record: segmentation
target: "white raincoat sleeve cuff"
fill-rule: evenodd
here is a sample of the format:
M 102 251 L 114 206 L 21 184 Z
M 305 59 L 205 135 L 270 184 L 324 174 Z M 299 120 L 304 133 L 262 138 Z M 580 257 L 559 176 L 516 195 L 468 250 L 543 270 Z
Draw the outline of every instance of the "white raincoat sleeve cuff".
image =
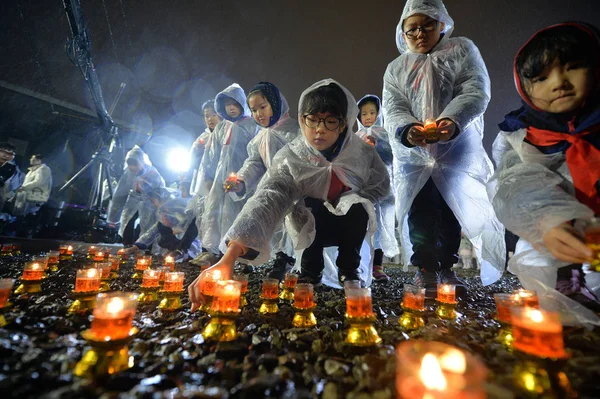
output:
M 439 114 L 438 120 L 446 118 L 451 119 L 457 126 L 460 132 L 464 132 L 473 121 L 485 112 L 490 100 L 490 80 L 486 67 L 479 51 L 472 41 L 463 38 L 460 49 L 463 53 L 463 61 L 459 72 L 456 77 L 453 88 L 454 92 L 453 98 L 440 115 Z
M 495 154 L 499 163 L 497 171 L 488 183 L 488 193 L 498 218 L 509 230 L 521 237 L 531 244 L 537 249 L 544 250 L 543 236 L 551 229 L 561 224 L 576 219 L 593 217 L 593 211 L 579 202 L 575 197 L 564 190 L 560 185 L 566 183 L 563 177 L 540 163 L 528 162 L 523 162 L 515 149 L 507 147 L 502 133 L 494 142 Z M 498 153 L 497 149 L 503 147 L 506 151 L 502 154 Z
M 412 115 L 410 100 L 404 94 L 397 79 L 392 73 L 389 65 L 384 75 L 383 90 L 383 97 L 384 126 L 390 135 L 390 139 L 396 136 L 398 130 L 410 124 L 420 124 L 421 122 Z

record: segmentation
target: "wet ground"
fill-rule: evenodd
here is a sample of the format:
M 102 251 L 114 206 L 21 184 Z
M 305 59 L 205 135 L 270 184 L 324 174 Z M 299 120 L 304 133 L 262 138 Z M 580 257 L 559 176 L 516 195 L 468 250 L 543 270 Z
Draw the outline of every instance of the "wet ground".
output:
M 189 314 L 187 294 L 183 298 L 186 309 L 169 314 L 156 310 L 156 305 L 139 306 L 134 323 L 140 330 L 130 346 L 130 354 L 135 357 L 135 367 L 102 381 L 88 381 L 73 376 L 72 369 L 87 347 L 80 333 L 91 325 L 88 317 L 68 316 L 66 312 L 70 304 L 76 269 L 82 266 L 84 259 L 78 258 L 63 264 L 43 282 L 43 294 L 29 299 L 10 298 L 14 307 L 4 312 L 9 324 L 0 330 L 0 391 L 4 397 L 92 398 L 155 398 L 170 397 L 223 398 L 256 398 L 267 397 L 290 398 L 395 398 L 395 346 L 404 340 L 418 338 L 441 341 L 455 345 L 481 357 L 489 368 L 488 391 L 490 397 L 511 397 L 513 391 L 512 372 L 517 358 L 496 341 L 499 325 L 494 319 L 493 293 L 508 292 L 519 286 L 517 280 L 509 275 L 490 287 L 482 287 L 473 271 L 461 271 L 468 283 L 471 296 L 457 308 L 462 315 L 457 321 L 443 321 L 430 314 L 423 329 L 418 332 L 406 333 L 398 325 L 403 284 L 411 282 L 411 275 L 394 266 L 386 269 L 392 280 L 386 284 L 375 284 L 372 288 L 374 310 L 377 316 L 376 327 L 384 343 L 370 349 L 351 348 L 344 344 L 344 320 L 345 304 L 343 291 L 317 286 L 316 293 L 318 327 L 311 329 L 295 329 L 291 324 L 293 312 L 289 305 L 281 305 L 279 314 L 268 319 L 258 314 L 260 281 L 268 267 L 257 268 L 250 275 L 248 299 L 251 304 L 243 310 L 237 322 L 239 337 L 234 343 L 216 345 L 204 341 L 201 332 L 209 317 L 198 312 Z M 580 398 L 600 397 L 600 333 L 579 328 L 567 328 L 564 333 L 566 346 L 572 355 L 564 368 Z M 26 255 L 0 259 L 0 277 L 19 278 Z M 118 278 L 111 283 L 112 290 L 138 291 L 139 282 L 131 280 L 132 265 L 121 266 Z M 186 273 L 186 286 L 198 275 L 198 268 L 184 263 L 177 268 Z

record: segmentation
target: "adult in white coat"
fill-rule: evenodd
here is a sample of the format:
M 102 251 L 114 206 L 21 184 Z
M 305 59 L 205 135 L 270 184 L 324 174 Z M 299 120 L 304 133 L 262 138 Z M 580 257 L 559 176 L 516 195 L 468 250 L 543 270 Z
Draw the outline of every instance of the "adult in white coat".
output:
M 30 166 L 26 175 L 23 183 L 17 191 L 13 213 L 14 216 L 22 216 L 37 212 L 41 206 L 48 201 L 52 187 L 52 174 L 51 170 L 43 161 L 43 157 L 41 154 L 31 155 L 30 162 Z
M 456 261 L 462 230 L 473 244 L 481 263 L 481 278 L 484 286 L 497 281 L 503 273 L 505 262 L 504 228 L 496 217 L 486 194 L 485 184 L 492 174 L 492 164 L 482 145 L 483 129 L 483 115 L 490 98 L 490 81 L 485 65 L 477 48 L 470 40 L 462 37 L 450 38 L 454 24 L 441 0 L 408 0 L 396 30 L 396 43 L 401 55 L 389 64 L 384 75 L 383 102 L 385 128 L 389 132 L 394 156 L 394 181 L 397 212 L 405 266 L 411 263 L 420 268 L 415 277 L 415 283 L 425 286 L 428 296 L 434 296 L 437 282 L 449 282 L 459 285 L 458 294 L 466 295 L 466 288 L 450 268 Z M 432 133 L 426 134 L 424 124 L 431 121 L 433 126 Z

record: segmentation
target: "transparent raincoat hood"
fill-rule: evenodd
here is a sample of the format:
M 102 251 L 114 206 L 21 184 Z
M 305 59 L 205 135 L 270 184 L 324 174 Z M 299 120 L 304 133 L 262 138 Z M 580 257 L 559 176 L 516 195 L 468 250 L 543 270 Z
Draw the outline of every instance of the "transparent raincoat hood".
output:
M 394 156 L 394 183 L 396 202 L 396 211 L 402 243 L 404 264 L 409 265 L 412 253 L 406 216 L 415 197 L 430 177 L 457 218 L 464 233 L 474 246 L 482 266 L 481 273 L 482 282 L 487 286 L 501 277 L 505 262 L 504 228 L 498 220 L 487 197 L 485 185 L 493 170 L 492 164 L 483 147 L 483 116 L 490 99 L 490 82 L 486 67 L 477 47 L 468 38 L 450 37 L 454 24 L 441 1 L 425 0 L 416 1 L 408 0 L 398 26 L 396 39 L 401 55 L 389 64 L 384 75 L 383 100 L 384 125 L 390 136 L 390 142 Z M 409 52 L 401 36 L 402 20 L 416 13 L 422 13 L 445 23 L 444 36 L 427 55 Z M 459 133 L 448 142 L 440 142 L 422 147 L 406 147 L 397 135 L 412 124 L 422 124 L 427 119 L 440 120 L 445 118 L 452 120 L 456 125 Z
M 127 160 L 136 160 L 144 169 L 148 166 L 153 166 L 147 154 L 139 147 L 139 146 L 135 145 L 130 151 L 128 151 L 125 157 L 125 168 L 127 168 Z
M 215 99 L 215 109 L 221 118 L 228 121 L 235 122 L 243 118 L 250 116 L 250 111 L 247 105 L 246 99 L 246 95 L 242 87 L 238 84 L 234 83 L 219 93 L 217 95 Z M 227 113 L 225 107 L 225 101 L 230 98 L 236 101 L 242 108 L 242 112 L 236 119 L 232 119 Z
M 378 110 L 377 118 L 375 122 L 371 127 L 383 127 L 383 111 L 381 102 L 380 98 L 376 95 L 372 94 L 367 94 L 360 99 L 357 104 L 359 111 L 357 118 L 358 130 L 368 129 L 362 125 L 360 117 L 360 108 L 366 100 L 372 100 L 376 102 Z

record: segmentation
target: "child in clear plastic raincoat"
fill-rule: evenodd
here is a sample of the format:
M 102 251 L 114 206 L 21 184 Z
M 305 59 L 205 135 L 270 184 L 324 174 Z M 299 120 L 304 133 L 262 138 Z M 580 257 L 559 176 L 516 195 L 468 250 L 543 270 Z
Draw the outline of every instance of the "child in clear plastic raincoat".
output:
M 243 89 L 238 84 L 233 84 L 215 96 L 216 112 L 229 123 L 222 124 L 213 134 L 210 147 L 205 150 L 201 168 L 202 178 L 205 182 L 212 177 L 212 184 L 204 200 L 204 209 L 201 220 L 201 238 L 202 246 L 214 254 L 218 254 L 220 242 L 242 208 L 246 201 L 236 201 L 234 197 L 225 191 L 225 185 L 230 174 L 238 171 L 248 156 L 247 149 L 248 144 L 255 134 L 256 126 L 254 121 L 250 116 L 250 112 L 246 103 L 246 96 Z M 201 190 L 197 195 L 203 195 Z
M 271 165 L 274 157 L 281 148 L 298 137 L 299 129 L 297 119 L 289 117 L 289 107 L 287 102 L 276 86 L 268 82 L 260 82 L 248 93 L 247 102 L 253 117 L 260 129 L 258 133 L 250 142 L 247 147 L 248 157 L 237 174 L 237 180 L 228 184 L 228 190 L 241 200 L 246 200 L 254 193 L 259 182 Z M 294 256 L 293 244 L 282 223 L 275 233 L 272 239 L 272 246 L 275 257 L 272 271 L 269 273 L 269 277 L 281 280 L 294 263 L 293 254 Z
M 500 125 L 501 131 L 494 143 L 493 152 L 498 169 L 489 185 L 489 193 L 498 216 L 507 228 L 521 237 L 509 265 L 509 271 L 517 275 L 524 287 L 538 292 L 542 306 L 560 310 L 563 323 L 569 324 L 586 323 L 600 324 L 600 320 L 590 309 L 596 312 L 600 311 L 598 299 L 586 284 L 582 264 L 591 261 L 593 253 L 585 244 L 582 222 L 600 214 L 600 41 L 596 30 L 588 25 L 572 22 L 549 27 L 537 32 L 518 52 L 514 65 L 515 84 L 524 103 L 521 108 L 508 114 Z
M 359 110 L 358 123 L 359 129 L 356 134 L 367 143 L 375 147 L 377 152 L 386 166 L 391 180 L 393 176 L 393 157 L 387 131 L 383 127 L 383 122 L 380 99 L 375 95 L 369 94 L 360 99 L 358 103 Z M 388 281 L 390 277 L 385 274 L 383 268 L 383 254 L 391 258 L 396 256 L 399 252 L 398 243 L 395 234 L 395 228 L 396 220 L 395 216 L 394 197 L 391 195 L 384 200 L 375 204 L 375 211 L 378 223 L 374 238 L 373 279 L 377 281 Z
M 107 217 L 108 223 L 119 223 L 119 234 L 123 239 L 123 245 L 131 245 L 135 240 L 133 233 L 133 224 L 138 216 L 141 236 L 156 223 L 156 214 L 155 209 L 147 196 L 148 191 L 161 187 L 165 187 L 165 181 L 150 161 L 148 157 L 141 148 L 136 145 L 125 156 L 125 171 L 119 181 L 108 208 Z M 125 233 L 126 228 L 132 233 Z
M 202 106 L 203 115 L 206 126 L 205 130 L 202 132 L 194 142 L 190 150 L 192 162 L 191 161 L 193 171 L 192 176 L 190 192 L 192 194 L 196 193 L 199 189 L 199 180 L 198 175 L 200 166 L 204 153 L 206 147 L 210 145 L 211 138 L 217 126 L 222 120 L 220 116 L 216 113 L 214 100 L 210 100 L 205 102 Z
M 492 164 L 482 145 L 483 129 L 483 115 L 490 98 L 490 82 L 484 62 L 476 46 L 468 39 L 460 37 L 451 38 L 454 23 L 441 0 L 408 0 L 396 30 L 396 42 L 401 55 L 389 64 L 384 76 L 383 103 L 385 128 L 389 132 L 394 158 L 394 181 L 397 212 L 405 267 L 410 263 L 418 267 L 414 283 L 426 288 L 426 297 L 435 297 L 438 283 L 456 284 L 458 297 L 466 295 L 466 287 L 451 269 L 458 259 L 457 254 L 461 237 L 461 229 L 473 244 L 481 264 L 481 278 L 484 286 L 497 281 L 503 273 L 505 262 L 504 228 L 496 217 L 486 193 L 486 184 L 493 171 Z
M 351 131 L 358 113 L 356 101 L 349 91 L 330 78 L 314 84 L 301 94 L 298 119 L 303 134 L 278 152 L 266 174 L 225 237 L 228 247 L 223 257 L 212 269 L 221 270 L 224 277 L 231 276 L 235 260 L 240 256 L 259 264 L 269 260 L 271 236 L 285 217 L 287 227 L 297 250 L 305 249 L 298 258 L 301 265 L 300 281 L 315 283 L 324 282 L 330 286 L 334 282 L 326 280 L 324 247 L 337 246 L 338 252 L 335 285 L 351 280 L 362 280 L 369 284 L 371 277 L 371 252 L 361 260 L 363 240 L 371 243 L 376 224 L 373 204 L 389 195 L 389 177 L 386 167 L 372 146 L 367 145 Z M 194 307 L 204 301 L 199 289 L 207 272 L 205 270 L 188 289 Z

